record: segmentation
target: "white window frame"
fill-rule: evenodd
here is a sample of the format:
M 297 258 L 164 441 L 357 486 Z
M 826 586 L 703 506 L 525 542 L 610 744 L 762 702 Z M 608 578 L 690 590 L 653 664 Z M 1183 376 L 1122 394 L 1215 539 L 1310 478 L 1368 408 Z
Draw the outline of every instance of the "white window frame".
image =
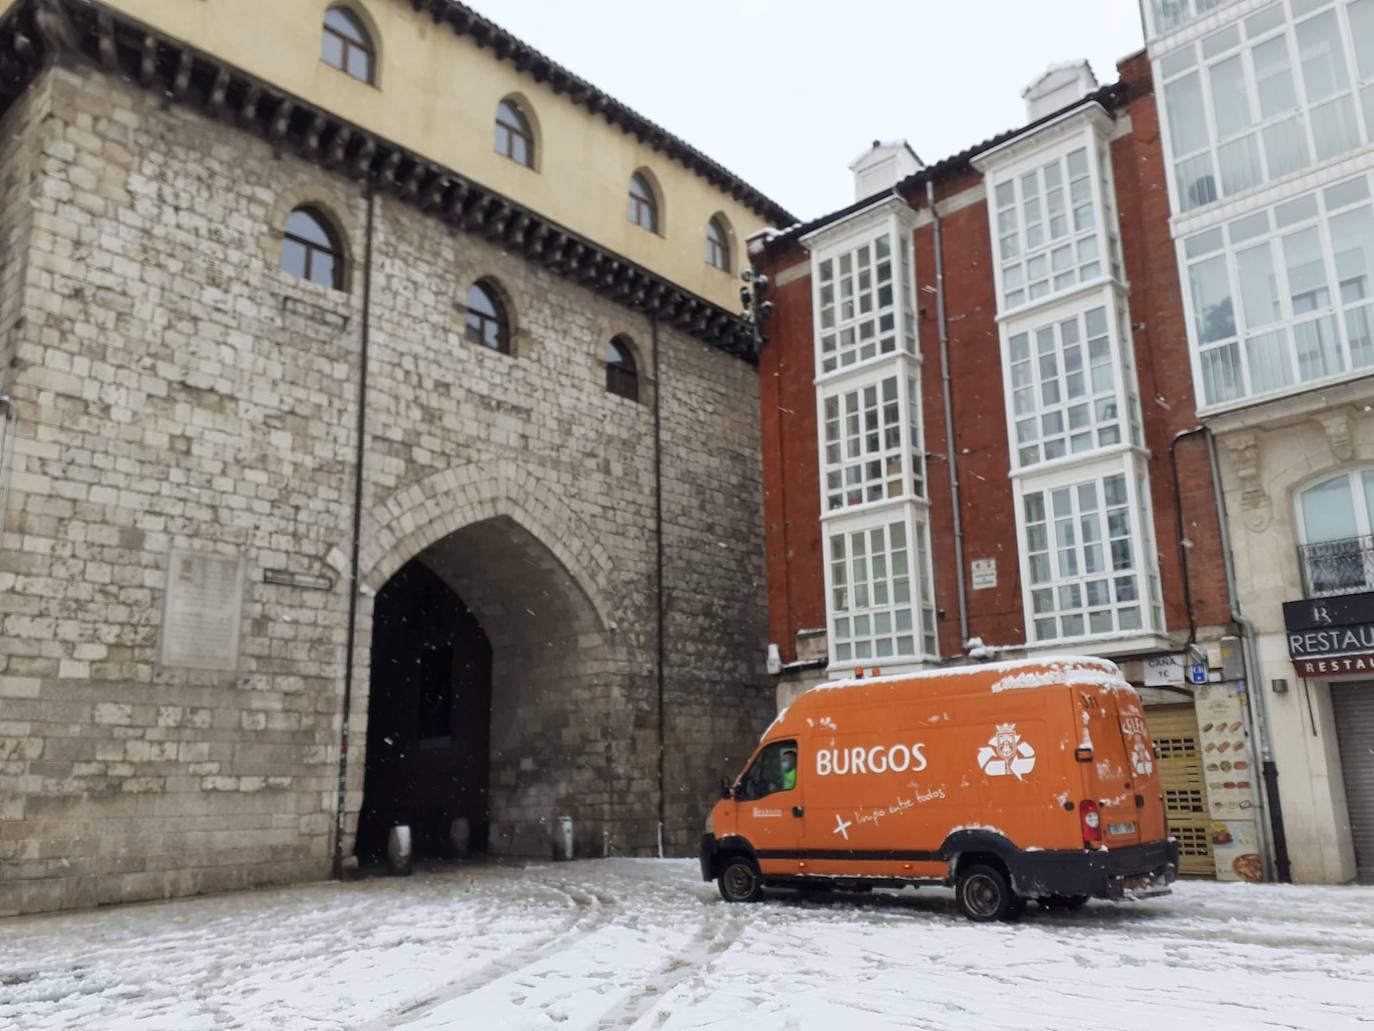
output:
M 938 660 L 938 623 L 935 610 L 928 508 L 910 503 L 900 503 L 874 509 L 862 515 L 822 521 L 822 532 L 826 611 L 830 666 L 831 671 L 846 671 L 858 666 L 901 667 Z M 871 535 L 871 531 L 898 523 L 904 526 L 906 534 L 906 569 L 910 593 L 913 651 L 896 653 L 895 642 L 902 634 L 894 629 L 885 633 L 895 641 L 893 654 L 860 656 L 853 650 L 842 656 L 843 647 L 859 640 L 851 624 L 849 633 L 841 634 L 841 623 L 867 617 L 874 618 L 883 613 L 895 617 L 899 605 L 889 596 L 885 605 L 875 606 L 869 596 L 869 604 L 861 609 L 853 607 L 853 597 L 847 610 L 836 610 L 836 589 L 853 590 L 852 559 L 849 542 L 853 534 Z M 846 541 L 846 583 L 837 585 L 835 552 L 833 537 L 843 535 Z M 871 627 L 866 638 L 873 639 L 880 635 Z M 888 579 L 893 572 L 889 561 Z
M 1296 193 L 1287 191 L 1279 197 L 1236 213 L 1224 223 L 1209 219 L 1210 226 L 1177 238 L 1176 249 L 1199 414 L 1211 415 L 1260 402 L 1289 396 L 1374 373 L 1374 363 L 1358 367 L 1353 365 L 1347 316 L 1364 307 L 1374 329 L 1374 298 L 1347 302 L 1342 297 L 1330 225 L 1332 218 L 1374 207 L 1374 170 L 1360 175 L 1345 175 Z M 1207 393 L 1192 285 L 1192 267 L 1214 260 L 1223 257 L 1234 325 L 1234 335 L 1204 345 L 1209 354 L 1233 346 L 1238 350 L 1242 393 L 1225 401 L 1213 401 Z M 1282 240 L 1316 227 L 1322 249 L 1328 304 L 1319 310 L 1295 315 Z M 1248 325 L 1237 256 L 1267 245 L 1272 258 L 1274 286 L 1282 312 L 1278 319 L 1253 328 Z M 1335 326 L 1337 351 L 1344 367 L 1337 373 L 1304 381 L 1300 379 L 1292 328 L 1329 318 Z M 1285 333 L 1292 380 L 1287 386 L 1256 393 L 1247 345 L 1252 340 L 1281 331 Z M 1370 195 L 1333 208 L 1326 197 L 1363 178 Z M 1278 212 L 1293 210 L 1311 196 L 1316 198 L 1318 214 L 1278 227 Z M 1269 219 L 1266 231 L 1234 242 L 1238 228 L 1264 216 Z M 1220 233 L 1221 246 L 1204 249 L 1208 237 Z
M 1148 35 L 1151 40 L 1163 35 L 1179 31 L 1225 4 L 1228 0 L 1142 0 L 1142 6 L 1148 23 Z M 1185 13 L 1176 21 L 1171 24 L 1163 24 L 1160 15 L 1159 6 L 1170 2 L 1185 9 Z
M 845 376 L 901 356 L 921 361 L 917 332 L 913 240 L 915 213 L 903 201 L 894 197 L 879 202 L 871 209 L 856 214 L 848 220 L 803 238 L 801 242 L 811 250 L 813 340 L 816 382 Z M 886 238 L 892 268 L 894 348 L 885 352 L 878 348 L 885 334 L 879 327 L 882 309 L 878 309 L 874 282 L 874 310 L 864 313 L 857 311 L 849 318 L 842 317 L 839 260 L 863 247 L 874 245 L 879 238 Z M 874 323 L 872 355 L 859 357 L 863 344 L 859 339 L 847 352 L 841 341 L 846 332 L 858 333 L 866 321 Z M 830 327 L 822 324 L 824 290 L 828 285 L 834 290 L 835 317 Z M 834 368 L 827 368 L 827 337 L 834 337 Z M 826 262 L 832 262 L 832 280 L 823 283 L 822 272 Z M 847 365 L 842 360 L 847 353 L 855 356 Z M 857 270 L 850 273 L 857 281 Z
M 926 472 L 922 436 L 920 364 L 905 356 L 879 364 L 869 363 L 852 374 L 828 379 L 816 392 L 822 518 L 848 514 L 900 500 L 925 502 Z M 883 386 L 887 380 L 896 380 L 896 422 L 889 427 L 883 419 L 888 402 L 883 401 Z M 899 470 L 882 470 L 875 480 L 862 471 L 857 482 L 850 475 L 859 464 L 889 463 L 894 457 L 899 461 Z M 878 426 L 871 431 L 865 423 L 868 410 L 864 395 L 869 388 L 876 391 Z M 857 414 L 859 452 L 852 452 L 848 421 Z M 898 430 L 897 444 L 890 448 L 883 437 L 888 429 Z M 872 432 L 880 435 L 876 452 L 867 448 Z M 841 504 L 832 507 L 833 491 L 840 490 Z M 830 478 L 837 473 L 842 478 L 838 488 L 832 487 Z M 883 486 L 879 497 L 868 496 L 875 485 Z M 851 413 L 849 399 L 857 395 L 857 410 Z M 863 495 L 858 501 L 849 500 L 854 488 Z M 839 427 L 839 440 L 831 440 L 832 427 Z M 898 490 L 888 493 L 894 483 Z M 838 462 L 833 460 L 838 447 Z
M 1113 173 L 1108 146 L 1113 120 L 1100 106 L 1090 104 L 1061 116 L 1060 120 L 1032 134 L 976 158 L 974 162 L 987 181 L 987 202 L 999 318 L 1008 319 L 1113 281 L 1126 286 L 1120 243 Z M 1027 248 L 1022 177 L 1056 163 L 1060 166 L 1070 228 L 1068 235 Z M 1073 204 L 1068 163 L 1069 155 L 1083 149 L 1087 160 L 1087 181 L 1093 212 L 1092 230 L 1073 230 Z M 1002 254 L 1003 227 L 1002 212 L 1014 210 L 1019 253 L 1005 261 Z M 1029 298 L 1030 261 L 1045 258 L 1048 290 L 1040 296 Z M 1023 298 L 1008 306 L 1007 269 L 1013 266 L 1026 268 Z M 1056 286 L 1052 254 L 1067 245 L 1074 249 L 1073 261 L 1059 272 L 1062 277 L 1072 273 L 1073 281 Z M 1095 241 L 1096 257 L 1078 260 L 1078 242 L 1089 239 Z M 1005 208 L 1000 199 L 1009 183 L 1017 199 L 1014 208 Z M 1094 261 L 1099 268 L 1085 280 L 1081 271 Z M 1047 210 L 1041 222 L 1048 227 Z
M 1126 296 L 1117 286 L 1108 285 L 1003 322 L 1000 328 L 1005 412 L 1013 476 L 1034 475 L 1049 469 L 1096 459 L 1102 456 L 1143 447 L 1133 343 L 1129 337 L 1130 326 Z M 1091 448 L 1050 459 L 1042 458 L 1026 464 L 1021 463 L 1018 424 L 1027 417 L 1016 412 L 1017 381 L 1016 365 L 1012 360 L 1012 340 L 1024 333 L 1028 336 L 1031 351 L 1032 385 L 1038 395 L 1041 382 L 1037 372 L 1036 335 L 1042 329 L 1052 329 L 1055 334 L 1057 355 L 1062 354 L 1061 323 L 1077 320 L 1083 336 L 1080 344 L 1087 354 L 1086 313 L 1098 309 L 1105 313 L 1109 346 L 1109 360 L 1114 382 L 1111 394 L 1117 405 L 1120 440 L 1103 446 L 1095 443 Z M 1047 410 L 1038 396 L 1034 418 L 1041 419 Z M 1059 407 L 1067 418 L 1068 404 L 1062 398 Z M 1044 432 L 1035 439 L 1043 446 Z M 1061 362 L 1060 379 L 1065 379 Z M 1095 421 L 1091 425 L 1095 435 L 1097 426 Z
M 1349 9 L 1353 0 L 1332 0 L 1294 19 L 1287 0 L 1277 0 L 1272 4 L 1237 5 L 1233 17 L 1205 34 L 1189 32 L 1187 42 L 1161 53 L 1151 52 L 1161 135 L 1164 146 L 1171 209 L 1177 217 L 1203 211 L 1232 197 L 1243 196 L 1341 160 L 1374 142 L 1374 77 L 1361 78 Z M 1297 40 L 1297 26 L 1330 10 L 1336 11 L 1349 81 L 1345 94 L 1352 99 L 1358 143 L 1342 152 L 1318 158 L 1316 133 L 1311 116 L 1314 110 L 1335 104 L 1339 98 L 1329 96 L 1314 104 L 1310 103 Z M 1255 47 L 1279 38 L 1285 39 L 1297 107 L 1266 119 L 1261 114 L 1257 79 L 1252 52 Z M 1247 131 L 1223 142 L 1219 137 L 1210 69 L 1237 57 L 1241 57 L 1251 124 Z M 1198 74 L 1207 147 L 1179 155 L 1169 116 L 1168 87 L 1192 74 Z M 1296 116 L 1300 116 L 1307 159 L 1298 168 L 1276 175 L 1269 173 L 1269 160 L 1263 144 L 1263 132 Z M 1227 194 L 1223 188 L 1219 152 L 1224 143 L 1234 143 L 1246 137 L 1253 139 L 1261 176 L 1255 183 Z M 1208 202 L 1184 207 L 1176 167 L 1182 161 L 1206 156 L 1216 197 Z M 1246 26 L 1251 19 L 1281 5 L 1285 19 L 1279 24 L 1249 37 Z M 1239 38 L 1235 44 L 1207 51 L 1208 44 L 1235 29 Z M 1192 63 L 1171 70 L 1185 51 L 1192 51 Z
M 1081 643 L 1103 650 L 1103 642 L 1129 642 L 1142 649 L 1161 646 L 1165 628 L 1146 457 L 1128 453 L 1089 463 L 1081 463 L 1037 475 L 1017 478 L 1014 482 L 1015 513 L 1021 573 L 1026 642 L 1029 649 L 1060 648 Z M 1091 482 L 1097 485 L 1103 552 L 1107 562 L 1102 573 L 1062 575 L 1057 565 L 1054 517 L 1049 496 L 1057 489 L 1076 488 Z M 1073 608 L 1059 606 L 1060 589 L 1086 588 L 1087 581 L 1106 579 L 1112 590 L 1112 630 L 1091 633 L 1086 604 L 1078 606 L 1084 617 L 1084 634 L 1038 639 L 1036 633 L 1035 591 L 1053 590 L 1056 604 L 1051 612 L 1056 620 Z M 1104 480 L 1117 474 L 1124 478 L 1133 564 L 1129 572 L 1110 569 L 1110 532 L 1107 527 Z M 1051 579 L 1033 584 L 1026 497 L 1038 493 L 1045 494 L 1048 553 L 1051 564 Z M 1133 603 L 1115 601 L 1115 579 L 1129 574 L 1136 579 L 1136 604 L 1142 614 L 1140 628 L 1119 629 L 1119 610 Z M 1081 549 L 1081 524 L 1075 497 L 1074 517 L 1075 549 Z

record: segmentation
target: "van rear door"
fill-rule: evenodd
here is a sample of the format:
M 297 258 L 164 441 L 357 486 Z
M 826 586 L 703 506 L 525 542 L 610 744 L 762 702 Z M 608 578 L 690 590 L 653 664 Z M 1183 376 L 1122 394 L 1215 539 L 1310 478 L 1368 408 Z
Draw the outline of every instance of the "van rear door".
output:
M 1135 773 L 1122 731 L 1117 705 L 1117 691 L 1104 687 L 1076 687 L 1080 726 L 1080 747 L 1091 748 L 1092 760 L 1083 762 L 1085 797 L 1095 800 L 1099 805 L 1103 843 L 1109 848 L 1136 845 L 1142 840 L 1136 793 Z
M 1120 728 L 1124 746 L 1133 775 L 1140 839 L 1146 843 L 1165 840 L 1169 837 L 1163 795 L 1162 781 L 1158 761 L 1143 709 L 1137 696 L 1119 691 L 1115 693 Z

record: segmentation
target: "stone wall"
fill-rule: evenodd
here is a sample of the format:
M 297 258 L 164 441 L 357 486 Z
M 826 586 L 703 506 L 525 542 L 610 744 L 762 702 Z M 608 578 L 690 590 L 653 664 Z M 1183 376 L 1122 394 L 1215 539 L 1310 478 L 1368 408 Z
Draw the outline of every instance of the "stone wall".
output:
M 363 185 L 273 150 L 269 144 L 87 68 L 46 71 L 8 118 L 23 138 L 0 167 L 9 197 L 23 153 L 46 153 L 27 188 L 35 200 L 13 392 L 25 421 L 0 574 L 7 582 L 1 625 L 0 913 L 208 891 L 327 875 L 332 857 L 344 668 L 367 201 Z M 511 850 L 534 850 L 550 818 L 574 815 L 581 853 L 654 849 L 659 801 L 653 393 L 662 399 L 668 846 L 691 849 L 719 770 L 740 765 L 767 717 L 756 371 L 676 331 L 659 332 L 657 370 L 649 321 L 475 237 L 459 234 L 390 195 L 376 198 L 363 523 L 345 849 L 362 800 L 372 597 L 395 571 L 422 551 L 465 595 L 495 647 L 493 817 Z M 243 559 L 242 629 L 236 671 L 198 671 L 158 662 L 169 555 L 174 549 Z M 280 231 L 290 210 L 308 201 L 332 218 L 350 253 L 345 291 L 329 290 L 279 271 Z M 504 355 L 464 342 L 462 300 L 477 277 L 493 277 L 514 313 L 514 355 Z M 618 333 L 635 343 L 646 397 L 635 403 L 605 392 L 604 347 Z M 267 570 L 332 578 L 329 591 L 265 582 Z M 51 112 L 45 121 L 23 118 L 26 104 Z

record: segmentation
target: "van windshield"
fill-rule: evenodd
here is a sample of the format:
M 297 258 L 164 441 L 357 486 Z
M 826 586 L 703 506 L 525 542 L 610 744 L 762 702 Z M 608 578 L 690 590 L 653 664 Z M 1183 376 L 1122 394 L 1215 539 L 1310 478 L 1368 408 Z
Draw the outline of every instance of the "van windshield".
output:
M 793 789 L 796 785 L 798 752 L 796 740 L 773 742 L 761 751 L 741 780 L 736 796 L 739 801 L 753 801 L 774 793 Z

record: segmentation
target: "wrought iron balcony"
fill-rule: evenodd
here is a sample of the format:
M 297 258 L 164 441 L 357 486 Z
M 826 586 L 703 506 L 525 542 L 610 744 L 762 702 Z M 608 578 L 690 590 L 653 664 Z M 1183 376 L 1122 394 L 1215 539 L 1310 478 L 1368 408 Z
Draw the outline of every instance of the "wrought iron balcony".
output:
M 1302 545 L 1298 548 L 1306 598 L 1315 598 L 1374 590 L 1374 536 L 1361 536 L 1352 538 Z

